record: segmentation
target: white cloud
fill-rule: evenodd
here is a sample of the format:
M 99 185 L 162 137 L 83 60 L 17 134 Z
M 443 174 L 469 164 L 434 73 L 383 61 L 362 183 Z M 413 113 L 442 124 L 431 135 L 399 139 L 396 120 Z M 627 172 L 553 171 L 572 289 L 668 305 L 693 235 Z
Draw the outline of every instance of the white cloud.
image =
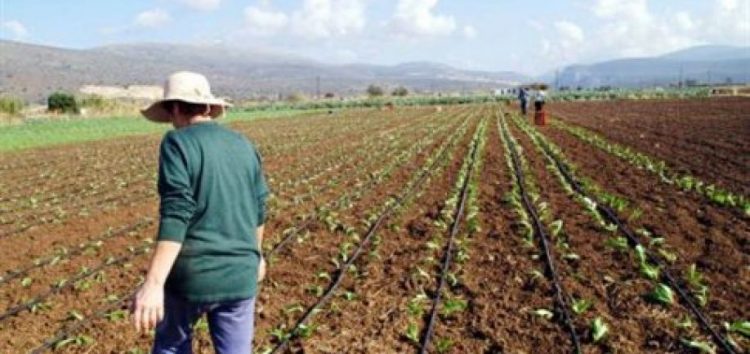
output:
M 589 54 L 600 53 L 607 53 L 612 56 L 627 57 L 650 56 L 657 55 L 701 43 L 688 33 L 669 22 L 677 21 L 686 26 L 690 18 L 678 14 L 678 18 L 672 17 L 655 15 L 651 11 L 648 0 L 595 0 L 592 10 L 594 14 L 603 24 L 598 30 L 599 35 L 584 48 Z
M 685 31 L 692 31 L 695 27 L 695 23 L 691 16 L 688 12 L 684 11 L 680 11 L 675 14 L 674 20 L 679 29 Z
M 434 14 L 433 9 L 437 4 L 438 0 L 399 0 L 397 6 L 396 11 L 391 21 L 390 25 L 392 29 L 396 34 L 407 38 L 415 36 L 433 36 L 448 35 L 454 32 L 457 26 L 455 19 L 451 16 Z
M 364 28 L 366 23 L 365 12 L 365 0 L 305 0 L 302 9 L 295 11 L 291 16 L 290 24 L 292 33 L 299 36 L 312 39 L 317 38 L 326 38 L 340 36 L 345 36 L 361 32 Z
M 169 23 L 172 19 L 170 15 L 167 11 L 160 9 L 154 9 L 140 12 L 134 20 L 134 25 L 140 27 L 151 28 L 155 28 L 160 27 Z
M 715 43 L 733 44 L 750 45 L 750 0 L 715 0 L 715 8 L 708 20 L 696 27 L 703 28 L 702 34 L 706 40 Z
M 557 21 L 554 25 L 557 30 L 563 39 L 563 40 L 571 42 L 580 43 L 584 41 L 584 33 L 582 29 L 577 25 L 571 22 L 567 21 Z
M 466 25 L 463 29 L 463 35 L 468 39 L 474 39 L 478 35 L 477 31 L 474 27 L 470 25 Z
M 20 22 L 16 20 L 10 20 L 8 21 L 2 22 L 0 28 L 9 31 L 14 39 L 22 39 L 28 36 L 28 31 L 26 27 Z
M 251 6 L 247 6 L 244 11 L 245 20 L 247 25 L 247 30 L 250 34 L 264 36 L 275 34 L 283 30 L 287 25 L 289 21 L 288 16 L 282 12 L 268 9 L 263 9 L 259 7 Z
M 194 9 L 204 11 L 208 11 L 216 9 L 220 6 L 222 0 L 178 0 L 182 3 Z

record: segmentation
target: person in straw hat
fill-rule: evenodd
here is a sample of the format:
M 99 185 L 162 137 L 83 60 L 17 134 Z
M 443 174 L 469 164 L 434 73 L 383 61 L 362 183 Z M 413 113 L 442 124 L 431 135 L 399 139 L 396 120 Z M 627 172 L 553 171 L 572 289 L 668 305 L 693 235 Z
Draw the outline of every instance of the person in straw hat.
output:
M 189 72 L 180 72 L 170 75 L 165 85 L 164 98 L 141 112 L 144 116 L 154 122 L 171 123 L 175 128 L 164 135 L 160 148 L 158 190 L 160 197 L 160 219 L 155 250 L 144 282 L 134 296 L 132 309 L 134 325 L 139 332 L 155 329 L 153 353 L 191 353 L 192 327 L 199 317 L 206 313 L 212 339 L 217 353 L 250 353 L 252 349 L 255 300 L 259 283 L 265 275 L 265 264 L 261 252 L 266 198 L 270 194 L 264 178 L 260 157 L 253 145 L 242 135 L 215 122 L 231 104 L 212 95 L 208 81 L 203 75 Z

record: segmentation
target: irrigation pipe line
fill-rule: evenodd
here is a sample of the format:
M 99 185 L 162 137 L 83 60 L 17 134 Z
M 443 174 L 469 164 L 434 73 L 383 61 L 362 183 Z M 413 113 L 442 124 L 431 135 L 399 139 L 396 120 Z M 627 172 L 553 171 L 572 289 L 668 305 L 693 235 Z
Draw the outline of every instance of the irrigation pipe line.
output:
M 295 331 L 317 312 L 315 311 L 324 304 L 333 296 L 334 292 L 343 280 L 347 270 L 357 259 L 376 232 L 387 218 L 391 215 L 396 208 L 402 205 L 404 201 L 408 199 L 425 180 L 427 176 L 431 174 L 435 165 L 439 163 L 451 144 L 449 142 L 440 152 L 437 158 L 430 164 L 429 168 L 425 169 L 417 181 L 411 186 L 386 209 L 371 226 L 363 239 L 347 262 L 340 267 L 334 281 L 329 286 L 325 293 L 316 303 L 309 307 L 301 318 L 296 323 L 293 327 L 291 334 L 285 338 L 272 349 L 271 354 L 280 352 L 288 348 L 291 339 L 296 337 Z M 456 137 L 454 135 L 451 139 Z
M 441 291 L 444 286 L 452 257 L 453 247 L 455 235 L 458 233 L 460 223 L 465 207 L 469 182 L 471 178 L 476 160 L 476 155 L 479 144 L 478 140 L 475 140 L 471 156 L 471 162 L 465 179 L 461 188 L 461 198 L 457 209 L 455 210 L 453 222 L 449 236 L 438 284 L 436 290 L 436 294 L 433 300 L 430 315 L 424 335 L 421 340 L 419 353 L 423 354 L 427 352 L 427 347 L 434 331 L 437 314 L 437 309 L 442 297 Z
M 511 156 L 514 166 L 514 173 L 521 192 L 521 197 L 525 208 L 532 218 L 533 222 L 534 231 L 540 239 L 540 244 L 543 250 L 547 267 L 547 271 L 552 277 L 555 292 L 555 296 L 559 309 L 570 335 L 576 353 L 582 352 L 579 338 L 572 323 L 571 316 L 568 309 L 568 305 L 563 294 L 564 292 L 554 265 L 548 241 L 548 237 L 540 220 L 536 208 L 529 199 L 524 184 L 524 176 L 521 170 L 521 163 L 517 152 L 515 143 L 511 139 L 507 127 L 503 125 L 502 133 L 506 141 L 510 148 Z M 504 114 L 502 115 L 503 122 L 505 120 Z
M 130 254 L 111 261 L 106 261 L 94 268 L 81 273 L 70 279 L 66 279 L 64 284 L 60 286 L 54 286 L 50 288 L 45 292 L 28 301 L 14 305 L 9 308 L 0 315 L 0 323 L 10 317 L 25 311 L 30 311 L 32 307 L 42 302 L 53 295 L 73 286 L 77 282 L 99 272 L 100 271 L 111 266 L 122 264 L 140 255 L 147 253 L 151 250 L 152 245 L 148 244 L 139 247 L 133 250 Z
M 306 214 L 306 219 L 297 225 L 294 232 L 291 232 L 274 246 L 271 250 L 267 251 L 264 255 L 265 258 L 269 258 L 280 250 L 284 246 L 296 236 L 298 236 L 300 231 L 303 231 L 315 221 L 314 217 L 315 213 L 314 212 Z M 372 179 L 365 184 L 346 194 L 342 199 L 334 200 L 326 204 L 325 207 L 330 207 L 339 208 L 345 200 L 349 200 L 351 196 L 358 192 L 364 191 L 376 184 L 376 179 Z M 466 124 L 467 120 L 457 128 L 454 132 L 460 130 L 462 126 Z M 391 165 L 380 171 L 391 169 L 397 165 Z M 454 135 L 449 135 L 446 139 L 451 140 Z M 398 165 L 403 165 L 405 162 Z M 420 143 L 418 142 L 414 146 Z
M 70 259 L 83 253 L 85 250 L 95 246 L 93 244 L 122 236 L 133 231 L 139 231 L 144 228 L 153 224 L 154 220 L 148 216 L 135 223 L 116 230 L 112 230 L 105 232 L 100 236 L 96 238 L 88 240 L 71 251 L 59 255 L 49 256 L 43 259 L 34 262 L 30 265 L 27 265 L 20 269 L 12 270 L 7 271 L 3 276 L 0 276 L 0 286 L 12 280 L 26 275 L 31 271 L 35 269 L 47 266 L 60 261 Z
M 698 320 L 703 328 L 707 330 L 716 343 L 720 345 L 727 353 L 735 354 L 736 352 L 732 346 L 711 326 L 711 321 L 695 303 L 692 298 L 679 284 L 669 271 L 662 260 L 644 247 L 643 248 L 649 261 L 662 269 L 661 273 L 663 277 L 670 286 L 675 289 L 679 296 Z M 554 155 L 546 144 L 540 144 L 544 150 L 555 162 L 557 168 L 572 187 L 574 191 L 582 197 L 587 198 L 594 202 L 598 210 L 611 222 L 617 226 L 620 231 L 628 240 L 631 247 L 635 247 L 642 244 L 639 239 L 625 223 L 621 220 L 613 209 L 602 203 L 595 197 L 585 191 L 581 185 L 574 177 L 566 165 L 562 163 L 558 157 Z

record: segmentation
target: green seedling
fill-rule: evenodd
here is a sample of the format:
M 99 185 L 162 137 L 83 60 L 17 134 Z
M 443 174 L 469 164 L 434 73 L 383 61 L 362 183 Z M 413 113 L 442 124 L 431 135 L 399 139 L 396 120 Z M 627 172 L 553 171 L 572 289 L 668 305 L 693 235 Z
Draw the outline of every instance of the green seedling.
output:
M 109 320 L 115 322 L 123 320 L 127 317 L 128 312 L 124 310 L 116 310 L 108 313 L 104 316 Z
M 284 307 L 284 310 L 283 310 L 285 314 L 291 314 L 297 312 L 304 312 L 304 307 L 300 304 L 294 304 Z
M 72 337 L 66 338 L 54 344 L 54 349 L 57 350 L 70 345 L 83 346 L 87 346 L 95 342 L 93 338 L 85 335 L 80 335 Z
M 573 299 L 572 302 L 571 308 L 574 313 L 578 315 L 580 315 L 584 313 L 592 306 L 592 302 L 586 299 Z
M 33 282 L 32 278 L 28 277 L 26 277 L 21 280 L 21 285 L 25 288 L 26 288 L 30 287 Z
M 703 276 L 697 269 L 696 264 L 691 264 L 687 269 L 685 276 L 686 281 L 692 288 L 697 289 L 703 287 Z
M 531 311 L 531 313 L 536 316 L 541 317 L 545 319 L 550 320 L 554 317 L 554 313 L 552 311 L 545 309 L 538 309 Z
M 68 312 L 68 316 L 67 319 L 70 321 L 82 321 L 84 318 L 84 316 L 78 312 L 74 310 L 72 310 Z
M 47 302 L 37 302 L 28 306 L 30 312 L 33 313 L 37 313 L 47 311 L 51 309 L 51 305 Z
M 441 315 L 444 317 L 449 317 L 455 313 L 464 311 L 468 306 L 468 302 L 465 300 L 457 298 L 453 298 L 445 301 L 442 308 Z
M 307 287 L 306 291 L 311 294 L 317 297 L 319 297 L 323 295 L 324 291 L 323 287 L 319 285 L 312 285 L 308 287 Z
M 704 341 L 693 340 L 685 339 L 681 339 L 681 343 L 687 347 L 698 351 L 705 354 L 715 354 L 716 352 L 715 348 L 710 344 Z
M 737 321 L 731 324 L 727 323 L 724 324 L 728 332 L 733 332 L 738 333 L 745 337 L 750 338 L 750 321 L 746 321 Z
M 292 335 L 286 331 L 283 325 L 273 329 L 271 332 L 271 336 L 276 339 L 277 342 L 281 342 L 287 340 Z
M 312 336 L 315 332 L 317 328 L 317 325 L 313 324 L 300 324 L 296 331 L 295 331 L 297 335 L 301 338 L 308 338 Z
M 413 298 L 408 301 L 407 306 L 407 312 L 412 316 L 416 317 L 420 317 L 424 314 L 423 303 L 427 300 L 427 296 L 422 293 Z
M 640 271 L 643 276 L 651 280 L 656 281 L 659 279 L 660 271 L 659 267 L 652 265 L 648 262 L 644 262 L 640 264 Z
M 595 344 L 605 338 L 608 333 L 609 329 L 607 324 L 600 317 L 596 317 L 591 323 L 591 329 L 592 339 Z
M 563 221 L 561 220 L 557 220 L 553 222 L 549 225 L 552 237 L 556 237 L 562 232 L 563 228 Z
M 409 322 L 409 323 L 406 330 L 405 337 L 415 344 L 419 344 L 420 340 L 419 334 L 419 330 L 418 326 L 414 323 L 413 322 Z
M 662 283 L 656 285 L 654 290 L 650 293 L 648 297 L 653 301 L 667 306 L 671 306 L 674 302 L 674 294 L 672 289 L 668 286 Z
M 618 236 L 616 237 L 611 237 L 606 240 L 605 244 L 606 246 L 611 248 L 618 252 L 625 252 L 627 251 L 629 247 L 627 238 L 626 238 L 622 236 Z
M 196 322 L 194 326 L 194 330 L 198 332 L 204 332 L 202 333 L 208 332 L 209 328 L 208 322 L 205 317 L 201 317 Z
M 436 349 L 438 353 L 446 353 L 452 348 L 453 344 L 452 340 L 448 338 L 441 338 L 436 341 L 435 346 Z
M 357 294 L 353 292 L 349 291 L 345 291 L 343 295 L 344 298 L 348 301 L 352 301 L 357 299 Z

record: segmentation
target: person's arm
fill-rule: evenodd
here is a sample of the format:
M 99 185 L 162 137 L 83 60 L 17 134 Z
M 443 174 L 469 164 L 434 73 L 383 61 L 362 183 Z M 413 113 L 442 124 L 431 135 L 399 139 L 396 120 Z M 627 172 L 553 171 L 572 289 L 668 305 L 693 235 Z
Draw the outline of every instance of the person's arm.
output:
M 260 283 L 265 278 L 266 272 L 266 261 L 263 256 L 263 250 L 262 246 L 264 234 L 264 229 L 266 214 L 266 201 L 270 192 L 265 179 L 262 166 L 263 165 L 261 156 L 256 149 L 255 151 L 255 155 L 258 166 L 256 172 L 254 189 L 258 211 L 256 218 L 257 222 L 256 234 L 257 246 L 261 256 L 258 272 L 258 277 L 257 281 Z
M 261 253 L 261 257 L 259 266 L 258 275 L 258 281 L 259 283 L 263 281 L 265 277 L 266 273 L 266 262 L 264 257 L 262 256 L 263 252 L 262 244 L 263 240 L 264 229 L 264 225 L 260 225 L 260 226 L 256 228 L 256 232 L 257 244 L 258 249 Z
M 175 136 L 168 133 L 163 140 L 160 149 L 158 187 L 160 198 L 160 221 L 156 241 L 156 247 L 144 283 L 135 294 L 133 301 L 133 320 L 137 331 L 147 331 L 155 327 L 163 317 L 164 311 L 164 286 L 173 265 L 179 254 L 185 239 L 189 222 L 195 211 L 196 205 L 191 187 L 187 163 L 187 155 L 183 147 Z
M 164 285 L 171 269 L 177 257 L 182 246 L 182 243 L 171 241 L 158 241 L 144 283 L 135 294 L 133 305 L 133 309 L 134 323 L 137 331 L 148 331 L 154 328 L 164 317 Z

